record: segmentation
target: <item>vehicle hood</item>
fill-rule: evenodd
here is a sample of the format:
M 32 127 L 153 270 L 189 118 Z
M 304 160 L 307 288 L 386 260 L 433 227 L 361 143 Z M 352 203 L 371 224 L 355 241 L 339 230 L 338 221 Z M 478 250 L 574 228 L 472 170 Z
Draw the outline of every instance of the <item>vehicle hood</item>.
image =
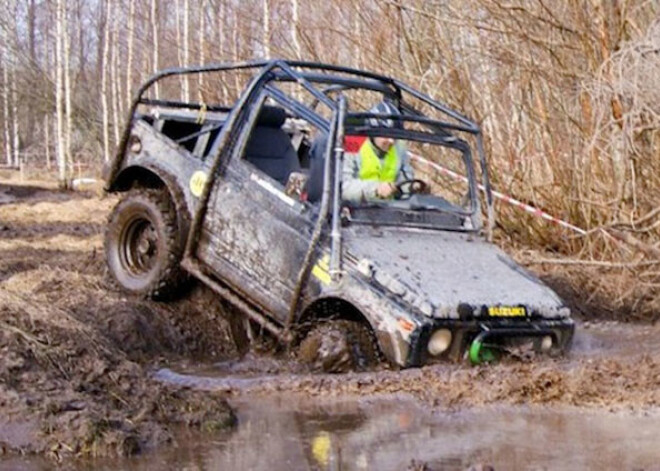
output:
M 547 317 L 569 316 L 569 311 L 560 298 L 536 277 L 521 267 L 497 247 L 476 234 L 456 232 L 409 229 L 386 229 L 358 226 L 345 229 L 343 240 L 345 250 L 356 259 L 361 272 L 371 277 L 374 281 L 395 294 L 413 301 L 414 305 L 423 307 L 422 312 L 433 317 L 458 317 L 458 305 L 471 306 L 476 316 L 483 314 L 484 306 L 526 306 L 530 312 Z

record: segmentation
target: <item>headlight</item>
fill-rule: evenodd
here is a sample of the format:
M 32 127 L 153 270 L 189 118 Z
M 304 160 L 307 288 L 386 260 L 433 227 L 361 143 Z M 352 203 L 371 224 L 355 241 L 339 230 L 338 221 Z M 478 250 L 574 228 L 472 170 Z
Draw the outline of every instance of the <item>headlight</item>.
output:
M 540 348 L 542 352 L 549 352 L 553 345 L 553 340 L 551 336 L 544 336 L 541 341 L 541 343 Z
M 431 337 L 428 344 L 427 349 L 429 354 L 433 356 L 439 355 L 443 353 L 450 347 L 452 339 L 452 334 L 450 330 L 446 329 L 441 329 L 434 332 Z

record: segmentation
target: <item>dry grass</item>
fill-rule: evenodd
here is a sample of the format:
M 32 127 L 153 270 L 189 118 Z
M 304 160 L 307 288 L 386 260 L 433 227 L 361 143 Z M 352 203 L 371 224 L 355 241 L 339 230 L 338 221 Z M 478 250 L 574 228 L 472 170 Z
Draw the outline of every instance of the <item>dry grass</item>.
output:
M 100 199 L 90 198 L 88 199 L 77 199 L 62 201 L 49 201 L 37 202 L 29 206 L 22 204 L 8 204 L 0 206 L 0 220 L 10 223 L 17 222 L 23 224 L 53 222 L 61 222 L 65 223 L 72 222 L 104 224 L 108 212 L 116 201 L 113 197 Z

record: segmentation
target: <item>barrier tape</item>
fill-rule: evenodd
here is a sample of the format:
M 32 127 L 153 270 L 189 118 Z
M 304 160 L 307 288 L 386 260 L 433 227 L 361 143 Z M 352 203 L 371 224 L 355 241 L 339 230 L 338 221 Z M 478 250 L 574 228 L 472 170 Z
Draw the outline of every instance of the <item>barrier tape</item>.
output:
M 492 196 L 515 207 L 520 208 L 533 215 L 583 235 L 587 235 L 587 231 L 553 216 L 548 213 L 520 201 L 512 197 L 491 189 Z M 409 152 L 409 155 L 415 160 L 434 169 L 443 174 L 453 178 L 468 183 L 468 178 L 428 160 L 416 154 Z M 478 188 L 485 193 L 485 188 L 482 184 L 478 184 Z

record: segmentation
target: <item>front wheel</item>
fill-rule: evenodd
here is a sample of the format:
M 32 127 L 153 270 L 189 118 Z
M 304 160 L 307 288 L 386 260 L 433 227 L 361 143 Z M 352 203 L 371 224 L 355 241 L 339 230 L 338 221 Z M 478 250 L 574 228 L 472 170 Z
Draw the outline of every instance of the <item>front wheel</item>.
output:
M 365 371 L 375 366 L 378 362 L 378 350 L 370 330 L 364 325 L 357 322 L 342 319 L 324 321 L 310 331 L 300 344 L 298 355 L 300 360 L 308 365 L 314 370 L 329 373 L 341 373 L 353 370 L 358 371 Z
M 185 280 L 179 265 L 183 251 L 183 241 L 179 234 L 176 211 L 166 192 L 154 190 L 141 190 L 128 193 L 115 207 L 109 218 L 105 235 L 105 248 L 107 264 L 111 275 L 121 288 L 131 293 L 156 299 L 165 299 L 174 297 L 180 290 Z

